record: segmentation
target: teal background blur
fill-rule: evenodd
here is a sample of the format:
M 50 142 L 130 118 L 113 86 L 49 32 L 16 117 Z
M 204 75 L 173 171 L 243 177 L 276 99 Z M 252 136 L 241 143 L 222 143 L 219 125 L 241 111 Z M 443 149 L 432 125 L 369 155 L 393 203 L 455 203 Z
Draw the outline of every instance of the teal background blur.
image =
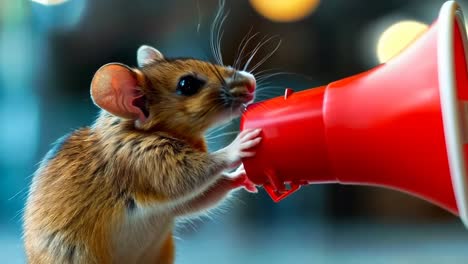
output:
M 210 26 L 217 8 L 217 0 L 128 1 L 124 0 L 70 0 L 61 5 L 47 6 L 24 0 L 0 0 L 0 263 L 25 263 L 21 239 L 21 215 L 32 173 L 52 142 L 69 131 L 92 123 L 98 111 L 89 98 L 89 84 L 94 73 L 101 65 L 114 61 L 136 66 L 136 49 L 143 44 L 154 45 L 167 56 L 188 56 L 210 60 L 209 36 Z M 368 187 L 328 185 L 309 185 L 277 205 L 262 190 L 256 195 L 241 192 L 208 217 L 180 223 L 177 229 L 177 263 L 350 263 L 401 263 L 468 263 L 468 232 L 457 218 L 428 203 L 398 192 Z M 231 64 L 238 46 L 251 27 L 262 36 L 278 35 L 283 41 L 279 51 L 258 70 L 271 69 L 296 73 L 274 77 L 256 97 L 261 100 L 281 95 L 285 86 L 299 90 L 322 85 L 376 66 L 375 48 L 378 35 L 394 22 L 409 19 L 429 24 L 436 18 L 443 1 L 431 0 L 398 0 L 386 1 L 364 0 L 322 0 L 316 11 L 303 20 L 289 23 L 272 22 L 256 13 L 248 1 L 231 1 L 226 4 L 230 14 L 226 22 L 222 50 L 226 63 Z M 238 120 L 231 125 L 210 135 L 210 149 L 221 148 L 234 137 L 238 127 Z M 273 48 L 267 45 L 260 58 Z M 459 1 L 463 7 L 468 6 L 466 1 Z

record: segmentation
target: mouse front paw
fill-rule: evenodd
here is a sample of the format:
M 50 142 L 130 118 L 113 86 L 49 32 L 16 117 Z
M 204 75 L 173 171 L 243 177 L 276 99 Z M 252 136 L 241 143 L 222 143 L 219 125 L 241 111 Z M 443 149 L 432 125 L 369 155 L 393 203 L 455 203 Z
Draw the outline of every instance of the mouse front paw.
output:
M 246 172 L 243 165 L 240 165 L 235 171 L 229 174 L 228 173 L 228 177 L 232 179 L 233 186 L 234 190 L 236 188 L 242 187 L 249 192 L 253 193 L 257 193 L 258 191 L 255 184 L 247 177 Z
M 252 148 L 258 145 L 262 139 L 260 136 L 261 129 L 256 129 L 252 130 L 245 130 L 239 133 L 234 141 L 229 145 L 225 149 L 231 168 L 239 166 L 242 158 L 251 157 L 255 156 L 255 151 L 252 150 Z

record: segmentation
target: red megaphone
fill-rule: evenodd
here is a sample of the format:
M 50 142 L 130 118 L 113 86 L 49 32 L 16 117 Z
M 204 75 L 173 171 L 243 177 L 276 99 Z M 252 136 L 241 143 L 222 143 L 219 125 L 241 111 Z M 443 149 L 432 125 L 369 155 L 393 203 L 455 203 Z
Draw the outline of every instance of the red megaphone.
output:
M 263 140 L 257 148 L 256 157 L 243 159 L 243 163 L 249 179 L 256 184 L 264 187 L 275 202 L 280 201 L 303 185 L 313 183 L 334 183 L 382 186 L 406 192 L 434 203 L 459 216 L 468 228 L 467 160 L 468 142 L 468 86 L 466 52 L 468 46 L 461 9 L 455 1 L 449 1 L 442 6 L 438 19 L 425 34 L 420 37 L 394 59 L 369 71 L 324 86 L 295 93 L 287 88 L 284 97 L 279 97 L 250 105 L 241 120 L 241 129 L 262 128 Z

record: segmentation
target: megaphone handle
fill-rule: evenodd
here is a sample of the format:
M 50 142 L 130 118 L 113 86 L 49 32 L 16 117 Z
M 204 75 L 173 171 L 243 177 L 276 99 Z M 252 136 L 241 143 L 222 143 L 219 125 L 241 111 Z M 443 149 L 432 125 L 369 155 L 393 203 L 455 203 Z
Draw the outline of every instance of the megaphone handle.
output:
M 279 202 L 299 189 L 301 185 L 300 184 L 290 183 L 290 189 L 280 192 L 274 187 L 270 184 L 268 183 L 263 186 L 274 202 L 278 203 Z
M 265 174 L 270 182 L 264 184 L 263 186 L 274 202 L 278 202 L 282 200 L 299 189 L 301 185 L 301 183 L 295 183 L 293 182 L 289 183 L 289 189 L 287 189 L 285 183 L 281 181 L 274 169 L 266 169 Z

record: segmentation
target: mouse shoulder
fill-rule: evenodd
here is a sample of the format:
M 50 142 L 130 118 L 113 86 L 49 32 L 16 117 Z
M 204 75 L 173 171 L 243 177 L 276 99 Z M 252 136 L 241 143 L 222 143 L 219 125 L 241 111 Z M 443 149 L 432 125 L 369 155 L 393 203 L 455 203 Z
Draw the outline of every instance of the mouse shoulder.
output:
M 93 144 L 93 142 L 96 142 L 96 138 L 93 139 L 94 133 L 89 127 L 85 127 L 80 129 L 70 132 L 64 135 L 55 141 L 52 145 L 51 149 L 47 153 L 44 158 L 43 162 L 48 162 L 58 157 L 67 157 L 63 154 L 68 154 L 72 155 L 82 151 Z

